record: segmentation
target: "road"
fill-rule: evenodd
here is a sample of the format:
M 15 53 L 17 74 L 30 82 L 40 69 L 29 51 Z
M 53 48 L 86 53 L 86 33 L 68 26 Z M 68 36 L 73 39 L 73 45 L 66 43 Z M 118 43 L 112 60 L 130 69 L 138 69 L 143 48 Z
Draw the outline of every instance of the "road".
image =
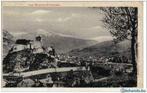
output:
M 84 67 L 65 67 L 61 68 L 51 68 L 38 70 L 26 72 L 16 73 L 13 74 L 13 76 L 19 76 L 17 75 L 24 77 L 34 76 L 37 75 L 50 73 L 57 72 L 65 72 L 73 70 L 73 71 L 86 70 L 86 68 Z M 9 76 L 9 73 L 5 73 L 7 74 L 3 74 L 3 76 Z

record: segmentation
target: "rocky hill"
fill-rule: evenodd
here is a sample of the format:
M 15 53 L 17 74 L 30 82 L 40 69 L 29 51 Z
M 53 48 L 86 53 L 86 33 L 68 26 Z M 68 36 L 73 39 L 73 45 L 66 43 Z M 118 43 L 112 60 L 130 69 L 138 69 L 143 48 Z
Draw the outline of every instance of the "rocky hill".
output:
M 15 42 L 14 43 L 14 38 L 7 30 L 3 30 L 3 56 L 7 55 L 8 52 Z

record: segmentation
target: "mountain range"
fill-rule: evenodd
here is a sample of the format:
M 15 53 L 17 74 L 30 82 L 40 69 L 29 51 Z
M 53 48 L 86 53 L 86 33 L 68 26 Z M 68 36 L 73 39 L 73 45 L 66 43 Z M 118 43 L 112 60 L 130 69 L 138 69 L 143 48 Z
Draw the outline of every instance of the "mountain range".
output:
M 114 53 L 119 53 L 123 55 L 128 55 L 130 58 L 130 41 L 124 41 L 116 45 L 115 46 L 112 40 L 101 42 L 99 43 L 98 41 L 90 40 L 81 39 L 77 38 L 71 37 L 64 35 L 52 33 L 33 33 L 23 34 L 15 37 L 8 32 L 9 31 L 4 30 L 3 33 L 3 50 L 4 54 L 7 54 L 9 49 L 10 49 L 15 42 L 16 39 L 29 39 L 34 40 L 37 35 L 41 35 L 42 39 L 43 46 L 46 47 L 53 46 L 55 49 L 57 53 L 65 53 L 70 55 L 83 56 L 93 56 L 91 55 L 100 56 L 108 56 L 113 54 Z
M 46 47 L 53 46 L 55 49 L 57 53 L 65 53 L 70 51 L 74 49 L 78 49 L 76 48 L 80 49 L 84 48 L 97 44 L 98 42 L 94 40 L 87 40 L 78 38 L 70 37 L 62 34 L 48 33 L 44 33 L 38 32 L 36 33 L 31 33 L 23 34 L 15 36 L 15 40 L 20 39 L 28 39 L 35 40 L 35 37 L 39 35 L 42 37 L 42 43 L 44 47 Z

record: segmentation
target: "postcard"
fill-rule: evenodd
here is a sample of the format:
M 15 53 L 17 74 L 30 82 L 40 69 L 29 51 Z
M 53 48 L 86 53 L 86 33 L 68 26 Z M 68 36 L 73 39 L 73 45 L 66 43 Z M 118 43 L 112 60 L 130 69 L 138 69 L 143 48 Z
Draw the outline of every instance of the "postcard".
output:
M 143 88 L 144 85 L 143 56 L 143 2 L 113 2 L 115 1 L 107 2 L 89 2 L 67 2 L 39 1 L 41 2 L 33 1 L 2 1 L 1 21 L 2 45 L 2 63 L 1 61 L 2 68 L 2 72 L 1 89 L 8 90 L 19 89 L 37 91 L 37 89 L 41 89 L 47 91 L 55 89 L 54 91 L 58 90 L 73 91 L 102 91 L 115 90 L 120 91 L 121 88 Z

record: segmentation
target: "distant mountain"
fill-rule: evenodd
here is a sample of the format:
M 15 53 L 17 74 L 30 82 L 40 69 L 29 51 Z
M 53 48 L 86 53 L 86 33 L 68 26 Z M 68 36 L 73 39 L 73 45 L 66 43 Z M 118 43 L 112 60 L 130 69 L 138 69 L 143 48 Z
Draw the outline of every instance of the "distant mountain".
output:
M 19 38 L 24 39 L 33 39 L 31 40 L 36 39 L 34 38 L 38 35 L 41 35 L 42 39 L 43 46 L 47 47 L 51 46 L 55 46 L 53 47 L 55 48 L 57 53 L 65 53 L 70 51 L 74 49 L 78 49 L 77 48 L 79 49 L 91 46 L 99 42 L 92 40 L 87 40 L 71 37 L 61 34 L 63 35 L 60 34 L 50 33 L 30 33 L 28 34 L 24 34 L 20 36 L 15 37 L 18 39 L 18 38 L 21 39 Z
M 5 56 L 13 45 L 15 43 L 14 38 L 7 30 L 3 30 L 3 55 Z
M 91 46 L 97 43 L 96 41 L 90 40 L 86 40 L 80 39 L 69 37 L 65 37 L 57 35 L 51 35 L 53 36 L 45 37 L 43 39 L 43 44 L 47 46 L 53 45 L 59 54 L 60 53 L 65 53 L 71 51 L 71 50 L 79 48 L 79 49 Z
M 116 54 L 119 54 L 124 55 L 130 57 L 131 53 L 130 52 L 130 41 L 124 41 L 120 43 L 115 46 L 113 43 L 113 41 L 106 41 L 99 43 L 89 47 L 81 49 L 77 49 L 73 50 L 68 53 L 69 55 L 73 55 L 82 57 L 91 56 L 108 56 Z

